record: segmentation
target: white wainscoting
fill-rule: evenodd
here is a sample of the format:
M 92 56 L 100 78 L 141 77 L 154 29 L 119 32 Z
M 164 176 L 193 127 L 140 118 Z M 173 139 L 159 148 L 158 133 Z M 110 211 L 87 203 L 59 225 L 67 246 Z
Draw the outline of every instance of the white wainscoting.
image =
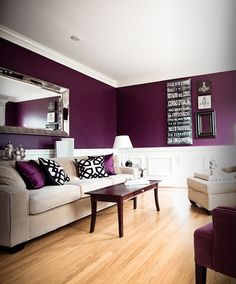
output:
M 56 154 L 55 149 L 26 149 L 26 160 L 33 159 L 37 159 L 38 157 L 49 158 L 55 157 Z M 116 149 L 104 148 L 100 148 L 102 149 L 75 149 L 74 152 L 74 157 L 84 156 L 93 155 L 108 154 L 113 153 L 117 153 Z
M 145 176 L 151 179 L 162 179 L 161 186 L 186 187 L 186 180 L 188 176 L 192 176 L 194 172 L 201 172 L 209 169 L 209 160 L 215 160 L 218 166 L 218 170 L 225 166 L 236 165 L 236 148 L 233 144 L 228 146 L 205 146 L 197 147 L 193 146 L 189 147 L 167 147 L 126 149 L 123 153 L 125 162 L 127 159 L 132 160 L 133 164 L 137 164 L 143 168 L 145 168 L 144 175 Z
M 36 159 L 39 157 L 48 158 L 52 158 L 56 156 L 56 152 L 55 149 L 26 149 L 25 151 L 26 155 L 25 160 Z M 116 149 L 108 148 L 100 148 L 96 149 L 75 149 L 74 152 L 74 157 L 84 156 L 93 155 L 97 155 L 114 153 L 117 154 L 117 150 Z M 4 152 L 4 150 L 0 150 L 0 161 L 3 156 Z
M 50 158 L 55 157 L 55 150 L 53 149 L 26 149 L 25 152 L 26 155 L 25 160 L 36 159 L 38 159 L 38 157 L 46 158 Z
M 205 146 L 197 147 L 193 146 L 187 147 L 165 147 L 143 148 L 139 148 L 127 149 L 119 152 L 115 149 L 110 148 L 88 149 L 75 149 L 74 156 L 81 156 L 105 154 L 114 153 L 119 155 L 120 159 L 129 160 L 143 168 L 145 167 L 144 176 L 151 179 L 162 179 L 160 186 L 186 187 L 186 180 L 188 176 L 192 176 L 194 172 L 201 172 L 208 169 L 210 160 L 215 160 L 219 170 L 225 166 L 229 166 L 236 165 L 236 145 L 229 145 L 227 146 Z M 43 157 L 48 158 L 55 157 L 55 149 L 32 149 L 30 150 L 26 150 L 26 159 L 36 159 L 39 157 Z
M 26 149 L 25 152 L 26 155 L 25 160 L 36 159 L 39 157 L 48 158 L 56 157 L 55 156 L 55 150 L 53 149 Z M 3 160 L 4 154 L 4 150 L 0 150 L 0 160 Z
M 112 148 L 99 148 L 95 149 L 95 148 L 93 149 L 75 149 L 74 151 L 74 155 L 75 157 L 93 155 L 102 155 L 114 153 L 117 154 L 117 150 Z

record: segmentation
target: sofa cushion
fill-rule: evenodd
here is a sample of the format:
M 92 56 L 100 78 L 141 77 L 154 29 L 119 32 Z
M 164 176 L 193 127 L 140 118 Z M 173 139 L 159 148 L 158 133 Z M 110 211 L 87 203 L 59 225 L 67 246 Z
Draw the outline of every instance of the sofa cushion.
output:
M 104 162 L 104 166 L 105 170 L 108 175 L 115 175 L 116 173 L 114 168 L 113 153 L 105 155 L 101 155 L 102 158 L 103 156 Z M 96 157 L 97 156 L 88 156 L 89 159 L 92 159 Z
M 109 155 L 104 155 L 104 162 L 105 170 L 108 174 L 109 175 L 113 175 L 117 174 L 115 172 L 114 165 L 113 154 L 107 154 Z
M 109 175 L 105 172 L 104 163 L 104 158 L 101 156 L 98 157 L 94 157 L 94 158 L 78 160 L 76 158 L 75 160 L 79 168 L 79 178 L 82 179 L 90 179 L 106 177 Z
M 71 179 L 78 176 L 78 168 L 76 163 L 74 159 L 75 158 L 53 158 L 51 159 L 55 161 L 61 166 L 62 166 L 70 178 Z
M 116 174 L 122 174 L 121 169 L 120 170 L 121 165 L 119 160 L 118 155 L 113 155 L 113 164 L 115 171 Z
M 47 178 L 47 184 L 52 185 L 63 185 L 65 181 L 66 182 L 70 180 L 70 179 L 66 172 L 65 171 L 56 161 L 47 159 L 45 158 L 38 158 L 40 164 L 43 169 L 45 174 Z
M 74 201 L 80 198 L 81 194 L 80 193 L 80 189 L 77 185 L 66 184 L 62 186 L 58 185 L 52 186 L 45 186 L 39 190 L 32 190 L 28 192 L 30 192 L 29 201 L 29 214 L 33 215 L 36 214 L 41 213 L 54 208 Z M 57 217 L 60 218 L 60 216 Z
M 36 189 L 40 188 L 44 186 L 46 182 L 46 177 L 43 171 L 37 162 L 33 160 L 29 160 L 31 161 L 16 161 L 16 168 L 18 172 L 21 176 L 26 184 L 27 188 L 30 189 Z
M 25 183 L 19 174 L 14 167 L 15 163 L 15 161 L 13 162 L 2 161 L 1 163 L 0 161 L 0 184 L 7 185 L 13 185 L 20 188 L 26 188 L 26 184 Z
M 81 198 L 85 197 L 89 197 L 85 193 L 90 191 L 106 187 L 106 186 L 110 186 L 112 185 L 112 181 L 110 178 L 106 177 L 107 178 L 93 179 L 82 179 L 78 178 L 73 180 L 69 182 L 69 184 L 73 184 L 79 186 L 81 191 Z

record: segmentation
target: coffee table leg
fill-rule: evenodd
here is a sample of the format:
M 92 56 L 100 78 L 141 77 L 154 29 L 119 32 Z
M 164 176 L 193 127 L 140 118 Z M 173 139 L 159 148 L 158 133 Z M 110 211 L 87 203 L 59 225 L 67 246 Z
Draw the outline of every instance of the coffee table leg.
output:
M 134 197 L 133 200 L 133 209 L 136 209 L 137 207 L 137 197 Z
M 119 236 L 120 238 L 123 237 L 123 200 L 120 199 L 117 204 L 118 212 L 118 220 L 119 232 Z
M 154 195 L 156 207 L 157 211 L 161 211 L 160 210 L 158 199 L 158 183 L 157 185 L 154 189 Z
M 92 211 L 91 218 L 90 233 L 94 232 L 96 220 L 97 203 L 97 202 L 94 197 L 93 195 L 90 196 L 91 202 L 91 207 Z

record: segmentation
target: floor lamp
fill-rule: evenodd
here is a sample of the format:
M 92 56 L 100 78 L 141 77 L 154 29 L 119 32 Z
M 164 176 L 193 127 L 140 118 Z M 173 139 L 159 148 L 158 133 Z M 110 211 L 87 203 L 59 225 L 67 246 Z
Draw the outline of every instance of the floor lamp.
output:
M 116 136 L 114 141 L 113 148 L 118 149 L 118 151 L 121 150 L 122 156 L 121 165 L 124 166 L 124 154 L 123 149 L 133 148 L 131 141 L 128 135 L 118 135 L 120 136 Z

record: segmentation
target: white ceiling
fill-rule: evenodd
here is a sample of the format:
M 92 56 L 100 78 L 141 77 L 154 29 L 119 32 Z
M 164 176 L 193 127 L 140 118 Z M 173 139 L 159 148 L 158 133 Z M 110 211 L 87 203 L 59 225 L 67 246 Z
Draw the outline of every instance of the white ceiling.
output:
M 52 59 L 54 50 L 58 58 L 63 58 L 65 64 L 114 86 L 123 86 L 216 72 L 236 70 L 236 58 L 235 54 L 236 46 L 236 0 L 230 0 L 37 0 L 0 0 L 0 24 L 3 29 L 8 28 L 8 34 L 13 33 L 15 39 L 23 38 L 24 45 L 33 50 L 42 48 L 40 52 Z M 77 35 L 80 39 L 79 43 L 70 39 L 70 35 Z M 4 38 L 11 39 L 4 33 L 0 33 Z

